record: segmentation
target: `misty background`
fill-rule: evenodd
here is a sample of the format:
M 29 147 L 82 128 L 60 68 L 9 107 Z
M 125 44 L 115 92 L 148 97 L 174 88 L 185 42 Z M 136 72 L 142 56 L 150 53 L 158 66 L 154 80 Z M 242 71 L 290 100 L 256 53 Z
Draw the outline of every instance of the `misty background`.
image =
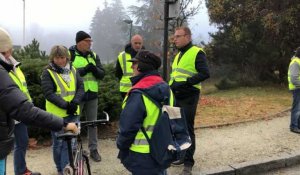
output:
M 26 0 L 0 0 L 4 5 L 0 12 L 1 17 L 0 22 L 0 26 L 8 30 L 12 36 L 14 44 L 22 46 L 30 44 L 34 38 L 40 43 L 40 50 L 45 51 L 48 53 L 52 46 L 57 44 L 61 44 L 69 47 L 75 44 L 75 36 L 77 31 L 82 30 L 91 34 L 93 41 L 93 50 L 99 54 L 102 62 L 107 63 L 115 60 L 118 53 L 124 49 L 124 45 L 129 42 L 130 27 L 132 31 L 132 35 L 137 34 L 141 34 L 145 39 L 145 47 L 159 54 L 162 52 L 163 34 L 163 7 L 164 1 L 156 0 L 151 1 L 147 0 L 84 0 Z M 204 3 L 200 4 L 200 0 L 189 0 L 189 8 L 201 6 L 196 14 L 188 17 L 187 22 L 192 30 L 194 43 L 198 44 L 203 41 L 205 42 L 209 41 L 209 32 L 216 31 L 215 27 L 209 25 L 209 21 L 206 8 Z M 25 1 L 25 42 L 23 41 L 24 5 Z M 132 27 L 127 23 L 123 20 L 132 20 Z

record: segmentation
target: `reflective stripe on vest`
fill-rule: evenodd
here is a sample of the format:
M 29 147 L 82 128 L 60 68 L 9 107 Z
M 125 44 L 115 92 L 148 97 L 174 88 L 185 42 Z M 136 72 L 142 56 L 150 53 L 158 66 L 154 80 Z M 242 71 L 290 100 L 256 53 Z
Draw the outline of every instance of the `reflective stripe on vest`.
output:
M 161 114 L 161 110 L 147 97 L 143 95 L 142 95 L 146 110 L 146 114 L 147 114 L 143 122 L 143 126 L 149 138 L 150 139 L 151 139 L 154 128 L 158 118 Z M 132 151 L 140 153 L 150 153 L 150 147 L 148 142 L 146 138 L 141 129 L 140 129 L 137 134 L 134 141 L 131 146 L 130 149 Z M 174 104 L 174 99 L 172 91 L 170 91 L 170 106 L 173 106 Z M 124 106 L 125 108 L 127 96 L 124 101 L 123 108 Z
M 123 51 L 123 52 L 120 53 L 118 57 L 118 60 L 122 70 L 123 75 L 120 81 L 120 92 L 128 92 L 132 86 L 132 84 L 130 80 L 130 77 L 132 77 L 133 73 L 132 67 L 131 69 L 132 63 L 127 61 L 131 59 L 131 55 Z
M 290 78 L 291 74 L 289 69 L 288 72 L 288 82 L 289 90 L 295 90 L 296 89 L 296 85 L 295 87 L 294 85 L 291 81 L 291 76 Z M 293 57 L 289 65 L 289 68 L 292 64 L 297 63 L 299 66 L 300 68 L 300 58 L 296 57 Z M 299 82 L 300 80 L 300 71 L 298 76 Z
M 89 64 L 90 63 L 91 63 L 96 66 L 95 57 L 96 59 L 96 53 L 93 52 L 94 56 L 93 58 L 90 54 L 89 54 L 87 58 L 86 58 L 82 56 L 76 52 L 75 51 L 75 56 L 74 60 L 72 64 L 75 68 L 83 68 Z M 84 85 L 84 89 L 86 93 L 89 90 L 93 92 L 98 92 L 98 82 L 97 80 L 91 72 L 88 72 L 87 74 L 82 77 Z
M 17 67 L 16 66 L 15 71 L 11 71 L 10 70 L 9 75 L 12 79 L 17 85 L 19 88 L 26 96 L 29 100 L 30 101 L 32 101 L 31 97 L 29 93 L 25 77 L 21 69 L 19 68 L 21 67 Z
M 54 71 L 49 69 L 47 69 L 51 76 L 56 86 L 56 90 L 55 94 L 56 94 L 64 99 L 65 101 L 70 102 L 74 98 L 76 91 L 76 84 L 77 86 L 76 77 L 76 71 L 73 67 L 69 74 L 71 79 L 68 86 L 67 83 L 62 79 L 61 75 Z M 46 111 L 47 111 L 55 115 L 60 117 L 64 117 L 68 116 L 66 109 L 63 109 L 54 104 L 47 100 L 46 101 Z M 78 105 L 76 112 L 78 116 L 79 114 L 80 116 L 80 110 Z
M 197 74 L 198 73 L 195 67 L 195 65 L 196 57 L 199 51 L 205 52 L 202 50 L 204 49 L 194 46 L 193 46 L 183 54 L 178 63 L 178 61 L 180 53 L 177 54 L 173 62 L 172 67 L 172 72 L 170 78 L 169 85 L 172 85 L 173 81 L 180 82 L 186 81 L 187 79 Z M 201 83 L 194 85 L 193 86 L 199 89 L 201 89 Z

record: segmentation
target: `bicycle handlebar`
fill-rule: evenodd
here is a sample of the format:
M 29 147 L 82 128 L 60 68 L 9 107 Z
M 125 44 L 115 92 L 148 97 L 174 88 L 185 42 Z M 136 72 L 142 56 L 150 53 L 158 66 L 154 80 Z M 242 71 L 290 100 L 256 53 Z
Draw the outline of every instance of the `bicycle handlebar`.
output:
M 80 134 L 81 127 L 94 126 L 101 124 L 107 124 L 109 121 L 109 116 L 107 112 L 103 111 L 104 115 L 105 113 L 106 118 L 104 119 L 95 120 L 91 121 L 81 121 L 77 123 L 77 124 L 79 131 L 79 132 L 75 134 L 70 131 L 66 131 L 65 133 L 59 134 L 57 136 L 58 139 L 70 139 L 76 137 Z

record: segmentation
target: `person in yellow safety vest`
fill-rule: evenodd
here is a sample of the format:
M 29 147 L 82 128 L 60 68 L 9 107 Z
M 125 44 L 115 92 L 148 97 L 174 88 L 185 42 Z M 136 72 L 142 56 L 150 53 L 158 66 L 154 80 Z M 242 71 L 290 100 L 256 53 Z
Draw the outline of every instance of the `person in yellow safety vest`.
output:
M 15 136 L 14 155 L 14 171 L 16 175 L 24 175 L 22 174 L 31 175 L 40 175 L 40 173 L 38 172 L 33 172 L 28 169 L 26 163 L 26 152 L 28 144 L 28 139 L 29 139 L 27 127 L 23 122 L 15 121 L 14 136 Z M 17 61 L 11 56 L 6 59 L 1 53 L 0 55 L 0 61 L 4 63 L 1 63 L 6 66 L 9 70 L 8 72 L 10 77 L 19 88 L 22 91 L 29 101 L 32 101 L 29 92 L 27 88 L 27 85 L 25 77 L 20 67 L 21 63 Z
M 91 49 L 92 40 L 90 35 L 83 31 L 76 32 L 76 45 L 70 47 L 69 49 L 71 56 L 71 60 L 73 63 L 73 65 L 78 71 L 83 80 L 85 94 L 82 101 L 80 105 L 80 109 L 84 114 L 87 121 L 92 121 L 97 119 L 98 113 L 98 94 L 99 80 L 103 79 L 105 73 L 100 60 L 99 56 L 94 52 Z M 101 157 L 98 151 L 98 143 L 97 130 L 97 126 L 88 127 L 88 137 L 89 141 L 88 145 L 90 152 L 90 156 L 93 160 L 97 162 L 101 161 Z
M 64 46 L 60 45 L 56 45 L 51 48 L 49 59 L 49 63 L 47 67 L 43 70 L 41 78 L 41 84 L 43 93 L 46 99 L 46 110 L 51 113 L 62 118 L 66 123 L 79 121 L 80 110 L 79 105 L 84 95 L 84 91 L 83 82 L 79 74 L 76 70 L 72 65 L 70 61 L 70 57 L 68 49 Z M 56 167 L 58 174 L 62 174 L 64 168 L 69 162 L 67 143 L 66 141 L 60 140 L 57 139 L 57 135 L 63 131 L 56 132 L 51 130 L 52 139 L 53 157 Z M 73 141 L 73 147 L 75 142 L 75 138 Z
M 288 80 L 289 90 L 292 92 L 293 100 L 291 112 L 290 131 L 296 133 L 300 133 L 299 125 L 300 109 L 300 47 L 298 47 L 295 52 L 295 54 L 291 59 L 291 61 L 289 65 L 288 74 Z
M 194 164 L 194 160 L 193 156 L 195 151 L 195 144 L 194 121 L 200 94 L 201 86 L 201 82 L 205 80 L 210 77 L 207 61 L 205 54 L 202 48 L 192 45 L 192 35 L 190 29 L 187 27 L 180 27 L 176 28 L 174 36 L 174 43 L 179 51 L 175 57 L 172 66 L 172 72 L 171 72 L 169 84 L 175 96 L 177 106 L 183 108 L 186 117 L 186 121 L 189 133 L 192 140 L 192 145 L 187 151 L 184 160 L 180 160 L 172 164 L 178 165 L 184 163 L 184 168 L 181 174 L 186 175 L 191 174 L 192 168 Z
M 133 73 L 132 67 L 131 69 L 132 63 L 127 61 L 135 57 L 138 52 L 142 49 L 145 49 L 143 45 L 143 39 L 141 35 L 136 34 L 131 38 L 131 42 L 125 46 L 125 50 L 119 53 L 118 58 L 116 62 L 115 71 L 116 69 L 115 76 L 118 78 L 120 82 L 120 90 L 119 88 L 122 98 L 124 99 L 127 93 L 130 89 L 132 86 L 130 81 L 130 77 L 132 77 Z
M 154 100 L 161 103 L 169 101 L 170 95 L 170 87 L 161 77 L 158 72 L 158 70 L 161 65 L 161 59 L 150 51 L 142 50 L 135 56 L 137 57 L 131 59 L 133 72 L 133 77 L 130 78 L 133 86 L 123 101 L 123 109 L 120 116 L 118 137 L 117 138 L 117 146 L 119 150 L 118 158 L 120 159 L 122 164 L 134 175 L 161 175 L 166 174 L 165 169 L 161 168 L 154 159 L 150 156 L 150 148 L 145 136 L 141 130 L 143 125 L 151 140 L 151 134 L 156 123 L 159 113 L 159 109 L 147 96 L 143 95 L 141 91 L 143 91 L 147 94 Z
M 12 47 L 13 49 L 12 41 L 10 36 L 6 30 L 0 27 L 0 81 L 1 79 L 0 88 L 0 121 L 1 125 L 0 130 L 0 175 L 6 175 L 6 160 L 7 156 L 11 151 L 13 147 L 14 143 L 14 120 L 16 120 L 27 125 L 31 124 L 43 128 L 45 128 L 57 131 L 62 129 L 71 131 L 77 134 L 78 130 L 75 123 L 64 123 L 62 118 L 57 117 L 50 113 L 48 113 L 34 106 L 29 97 L 24 94 L 25 88 L 25 83 L 23 87 L 22 86 L 23 93 L 20 88 L 21 84 L 20 82 L 16 83 L 17 79 L 13 80 L 9 74 L 10 72 L 12 76 L 12 71 L 16 68 L 8 63 L 13 60 L 12 53 Z M 34 173 L 28 171 L 23 174 L 29 175 Z M 23 76 L 20 73 L 19 76 Z

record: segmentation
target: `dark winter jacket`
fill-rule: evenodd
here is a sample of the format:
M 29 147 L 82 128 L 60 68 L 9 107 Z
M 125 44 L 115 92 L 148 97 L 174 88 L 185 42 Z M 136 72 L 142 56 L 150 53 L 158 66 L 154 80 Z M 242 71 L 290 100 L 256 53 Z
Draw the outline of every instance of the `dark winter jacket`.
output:
M 73 60 L 75 59 L 77 54 L 78 54 L 86 59 L 89 55 L 95 59 L 95 60 L 97 71 L 96 73 L 93 73 L 96 79 L 101 80 L 105 75 L 105 71 L 102 65 L 99 57 L 97 53 L 95 58 L 94 55 L 92 51 L 91 51 L 84 53 L 80 52 L 77 48 L 75 44 L 73 47 L 72 45 L 69 49 L 71 56 L 71 61 L 75 61 Z M 93 100 L 94 99 L 98 98 L 98 94 L 95 92 L 88 91 L 87 93 L 86 91 L 82 100 L 85 101 Z M 86 72 L 84 68 L 76 68 L 79 73 L 81 77 L 87 74 L 89 72 Z
M 6 157 L 13 147 L 13 137 L 12 135 L 14 127 L 14 123 L 13 119 L 20 121 L 26 124 L 33 125 L 44 128 L 48 128 L 55 131 L 61 130 L 63 127 L 63 120 L 34 106 L 20 90 L 16 84 L 12 80 L 8 73 L 9 69 L 8 65 L 2 61 L 0 61 L 0 81 L 1 79 L 0 88 L 0 160 Z
M 136 76 L 131 78 L 133 86 L 129 93 L 127 98 L 126 105 L 122 111 L 120 116 L 119 131 L 117 141 L 117 146 L 120 151 L 118 157 L 127 169 L 134 167 L 136 173 L 138 170 L 136 169 L 153 169 L 153 173 L 159 171 L 158 164 L 152 159 L 150 154 L 142 154 L 133 152 L 129 150 L 130 147 L 134 140 L 137 133 L 142 126 L 145 118 L 147 114 L 144 102 L 143 101 L 142 93 L 136 89 L 143 91 L 149 95 L 152 99 L 158 102 L 168 102 L 170 95 L 170 88 L 166 82 L 160 77 L 157 71 L 153 71 Z M 147 80 L 144 78 L 151 78 L 152 78 Z M 133 164 L 139 164 L 137 165 Z
M 198 73 L 195 75 L 189 78 L 188 78 L 186 82 L 176 82 L 175 80 L 171 86 L 171 90 L 172 89 L 176 98 L 183 98 L 191 96 L 200 93 L 199 89 L 195 88 L 193 85 L 197 84 L 209 78 L 210 76 L 207 60 L 204 52 L 200 51 L 199 51 L 196 57 L 195 62 L 195 69 L 196 69 Z M 191 42 L 184 47 L 179 49 L 180 53 L 180 55 L 178 61 L 180 61 L 182 55 L 194 45 Z
M 62 73 L 62 69 L 58 66 L 53 63 L 49 63 L 49 64 L 46 68 L 42 73 L 41 80 L 41 85 L 43 93 L 46 99 L 57 106 L 63 109 L 66 109 L 68 105 L 68 101 L 67 103 L 61 96 L 59 96 L 55 93 L 57 88 L 55 83 L 48 70 L 47 72 L 47 68 L 48 69 L 52 70 L 58 73 Z M 76 71 L 76 83 L 77 81 L 76 88 L 76 92 L 74 97 L 72 101 L 73 102 L 76 104 L 80 104 L 81 101 L 84 95 L 84 88 L 82 79 L 80 76 L 78 71 Z M 73 65 L 70 65 L 70 70 L 72 66 Z

